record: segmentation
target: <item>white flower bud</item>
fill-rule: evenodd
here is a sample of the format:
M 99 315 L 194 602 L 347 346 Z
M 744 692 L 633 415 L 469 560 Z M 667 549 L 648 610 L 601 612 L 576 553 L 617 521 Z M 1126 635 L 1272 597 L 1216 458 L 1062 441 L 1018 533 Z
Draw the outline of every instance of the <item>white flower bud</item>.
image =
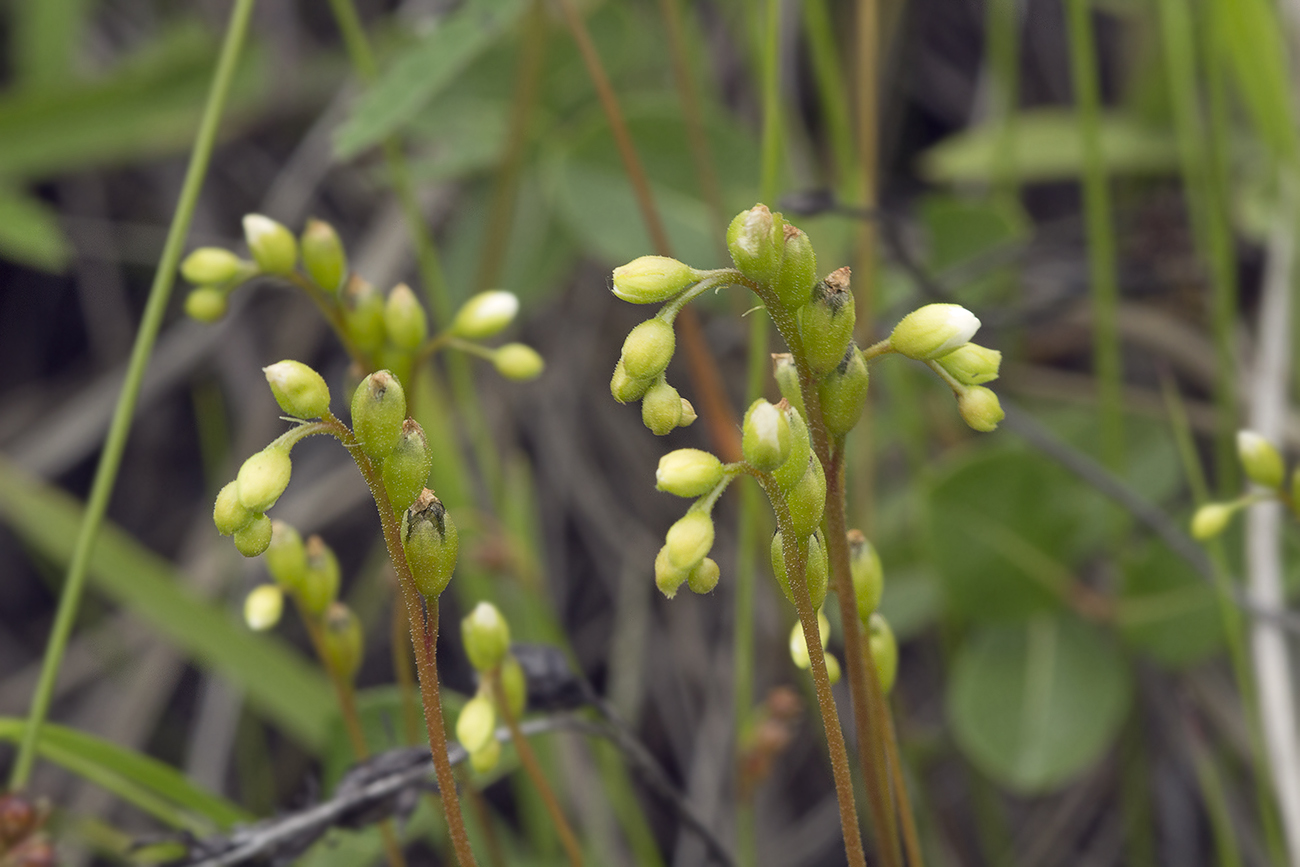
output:
M 893 349 L 903 355 L 918 360 L 926 360 L 941 357 L 970 341 L 980 326 L 980 321 L 967 309 L 957 304 L 940 303 L 926 305 L 907 315 L 894 329 L 889 340 Z
M 454 318 L 451 328 L 453 334 L 471 340 L 480 340 L 496 335 L 507 327 L 514 319 L 519 309 L 519 300 L 515 294 L 502 290 L 491 290 L 474 295 L 463 305 Z

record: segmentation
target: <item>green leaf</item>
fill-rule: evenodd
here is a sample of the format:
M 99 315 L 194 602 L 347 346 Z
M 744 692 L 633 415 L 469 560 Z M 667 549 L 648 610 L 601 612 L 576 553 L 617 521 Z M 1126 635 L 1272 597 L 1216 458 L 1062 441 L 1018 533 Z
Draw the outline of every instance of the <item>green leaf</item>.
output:
M 1181 667 L 1201 661 L 1219 649 L 1224 641 L 1223 625 L 1216 591 L 1193 573 L 1186 563 L 1163 545 L 1151 542 L 1140 557 L 1132 558 L 1124 564 L 1122 595 L 1118 602 L 1118 625 L 1125 640 L 1167 666 Z
M 1292 163 L 1300 157 L 1300 139 L 1295 128 L 1293 99 L 1285 40 L 1286 24 L 1277 8 L 1264 0 L 1215 0 L 1213 7 L 1213 29 L 1225 51 L 1248 111 L 1260 136 L 1279 159 Z
M 198 822 L 176 808 L 204 819 L 223 830 L 254 818 L 251 814 L 224 798 L 194 785 L 181 773 L 165 763 L 72 728 L 48 723 L 42 727 L 38 750 L 41 756 L 97 784 L 175 827 L 203 833 L 211 829 L 206 823 Z M 24 719 L 0 718 L 0 740 L 20 741 L 26 724 Z
M 1130 702 L 1129 674 L 1116 650 L 1093 630 L 1071 617 L 1044 615 L 1017 626 L 986 627 L 973 634 L 957 654 L 948 690 L 948 715 L 957 744 L 976 766 L 995 780 L 1021 793 L 1037 793 L 1059 787 L 1094 763 L 1114 740 Z
M 70 245 L 58 221 L 57 213 L 43 202 L 20 192 L 0 186 L 0 257 L 36 268 L 57 273 L 65 269 L 72 254 Z
M 1040 182 L 1076 179 L 1082 174 L 1083 156 L 1077 117 L 1073 111 L 1053 108 L 1028 110 L 1018 114 L 1014 120 L 1013 153 L 1009 158 L 998 153 L 1006 141 L 1001 124 L 989 123 L 963 131 L 932 147 L 921 156 L 921 172 L 929 181 L 941 183 L 991 182 L 997 178 L 999 167 L 1009 160 L 1016 166 L 1017 177 L 1023 182 Z M 1169 130 L 1149 127 L 1125 115 L 1112 113 L 1101 117 L 1101 145 L 1108 172 L 1112 175 L 1173 174 L 1180 167 L 1176 137 Z
M 399 55 L 358 104 L 349 119 L 335 134 L 335 149 L 340 159 L 348 159 L 385 138 L 411 119 L 445 88 L 480 54 L 502 36 L 519 17 L 526 7 L 522 0 L 469 0 L 444 18 L 428 35 Z
M 317 750 L 324 744 L 330 720 L 337 713 L 334 696 L 323 673 L 279 638 L 249 631 L 237 618 L 223 608 L 200 599 L 183 586 L 183 580 L 172 564 L 145 548 L 115 526 L 106 523 L 92 553 L 88 576 L 97 588 L 116 600 L 190 657 L 224 677 L 243 690 L 250 704 L 276 723 L 308 749 Z M 0 459 L 0 516 L 24 542 L 63 568 L 70 558 L 82 512 L 81 504 L 67 494 L 27 477 L 7 461 Z

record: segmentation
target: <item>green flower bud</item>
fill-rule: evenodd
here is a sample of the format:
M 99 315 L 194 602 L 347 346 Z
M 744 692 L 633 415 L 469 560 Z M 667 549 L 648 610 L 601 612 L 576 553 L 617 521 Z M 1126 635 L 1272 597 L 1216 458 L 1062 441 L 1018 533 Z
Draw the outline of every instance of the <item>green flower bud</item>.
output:
M 789 638 L 789 649 L 791 658 L 798 669 L 807 670 L 811 668 L 811 660 L 805 635 L 801 621 L 796 621 L 793 626 Z M 827 647 L 830 633 L 830 622 L 823 612 L 817 611 L 817 617 L 819 632 L 819 642 L 823 650 Z
M 1217 536 L 1225 530 L 1231 520 L 1236 508 L 1233 504 L 1214 502 L 1199 507 L 1195 513 L 1191 522 L 1190 529 L 1192 535 L 1196 540 L 1205 541 Z
M 244 462 L 237 475 L 236 483 L 239 502 L 251 512 L 264 513 L 272 507 L 287 487 L 292 469 L 289 446 L 273 444 L 253 455 Z
M 970 386 L 981 385 L 998 378 L 1001 356 L 1001 352 L 972 343 L 966 343 L 935 361 L 951 376 L 964 385 Z
M 245 271 L 245 262 L 229 250 L 215 247 L 204 247 L 195 250 L 186 257 L 181 266 L 181 273 L 185 280 L 195 285 L 215 285 L 224 284 L 234 280 Z
M 776 406 L 782 411 L 791 430 L 791 447 L 789 456 L 772 474 L 774 480 L 780 490 L 787 493 L 794 487 L 807 471 L 809 459 L 812 453 L 810 433 L 803 416 L 784 400 Z
M 896 638 L 885 618 L 878 612 L 871 615 L 869 626 L 869 642 L 871 654 L 883 694 L 888 696 L 896 682 L 899 654 Z
M 996 394 L 984 386 L 972 386 L 958 396 L 958 406 L 960 414 L 969 427 L 980 432 L 992 432 L 1005 416 Z
M 278 404 L 287 415 L 302 419 L 320 418 L 329 411 L 330 396 L 328 387 L 322 376 L 309 366 L 295 360 L 285 360 L 263 368 L 267 381 Z
M 271 541 L 266 552 L 266 565 L 270 575 L 280 587 L 291 592 L 299 592 L 305 580 L 308 568 L 306 550 L 300 534 L 292 525 L 280 520 L 273 520 Z
M 492 357 L 494 365 L 501 376 L 513 381 L 527 381 L 537 378 L 544 371 L 545 363 L 539 353 L 531 347 L 518 342 L 505 344 L 495 350 Z
M 815 285 L 810 300 L 798 310 L 798 324 L 805 355 L 814 374 L 821 377 L 837 366 L 844 357 L 852 337 L 855 324 L 855 301 L 849 286 L 849 268 L 845 267 L 837 270 Z
M 701 510 L 692 510 L 676 522 L 669 530 L 666 537 L 667 559 L 669 564 L 676 569 L 687 570 L 693 569 L 709 552 L 714 541 L 714 524 L 708 512 Z
M 658 552 L 655 559 L 655 580 L 657 588 L 669 599 L 673 598 L 681 585 L 687 581 L 691 570 L 678 568 L 672 565 L 669 559 L 668 547 L 665 543 Z
M 647 390 L 642 400 L 642 416 L 644 425 L 656 435 L 665 435 L 675 429 L 681 424 L 683 415 L 683 401 L 676 389 L 661 378 Z
M 900 321 L 891 334 L 890 343 L 893 349 L 904 356 L 917 360 L 927 360 L 941 357 L 970 341 L 980 326 L 980 321 L 968 310 L 960 305 L 948 303 L 937 303 L 923 306 L 909 314 Z
M 469 700 L 463 707 L 456 723 L 456 733 L 458 741 L 470 754 L 474 754 L 494 739 L 496 712 L 490 699 L 480 694 Z
M 338 293 L 348 272 L 346 253 L 336 232 L 330 224 L 316 219 L 308 219 L 301 237 L 301 253 L 304 267 L 315 284 L 332 296 Z
M 297 593 L 298 603 L 309 616 L 318 617 L 323 615 L 337 596 L 341 580 L 341 569 L 335 554 L 319 535 L 314 534 L 307 539 L 305 547 L 307 567 Z
M 871 614 L 878 608 L 883 591 L 883 567 L 877 551 L 861 531 L 852 528 L 847 534 L 850 556 L 850 570 L 860 618 L 865 625 L 868 621 Z
M 656 377 L 667 368 L 675 349 L 675 333 L 671 324 L 660 319 L 650 319 L 641 323 L 631 330 L 624 342 L 621 359 L 627 376 L 639 379 Z
M 215 501 L 214 507 L 213 518 L 220 535 L 229 536 L 248 525 L 255 518 L 255 513 L 244 506 L 239 502 L 237 482 L 231 481 L 220 490 Z
M 824 422 L 829 433 L 833 436 L 844 436 L 857 424 L 866 401 L 869 382 L 869 375 L 865 360 L 855 344 L 850 343 L 848 350 L 839 365 L 828 373 L 818 384 L 818 393 L 820 397 Z
M 324 618 L 324 627 L 321 634 L 322 642 L 321 650 L 327 667 L 348 683 L 353 680 L 363 660 L 364 648 L 363 632 L 359 618 L 348 606 L 336 601 L 329 605 Z
M 458 556 L 458 532 L 450 516 L 432 491 L 426 488 L 408 509 L 403 517 L 401 533 L 407 561 L 417 588 L 422 595 L 430 599 L 437 598 L 445 589 L 452 577 Z
M 189 292 L 185 301 L 184 308 L 186 315 L 198 322 L 209 324 L 216 322 L 223 318 L 227 311 L 228 301 L 226 293 L 221 289 L 210 286 L 202 286 Z
M 791 310 L 797 310 L 808 302 L 813 287 L 816 282 L 817 263 L 815 254 L 808 236 L 800 229 L 787 223 L 783 227 L 784 246 L 782 259 L 772 286 L 779 301 Z
M 493 737 L 488 740 L 484 745 L 474 752 L 469 753 L 469 761 L 471 766 L 476 773 L 483 774 L 489 773 L 495 769 L 499 763 L 502 752 L 501 743 Z
M 761 397 L 751 405 L 745 415 L 742 427 L 742 452 L 746 461 L 759 472 L 771 472 L 785 463 L 791 452 L 792 436 L 789 423 L 784 412 Z
M 803 399 L 798 371 L 792 355 L 788 353 L 773 353 L 772 357 L 774 378 L 783 397 L 802 416 L 806 419 L 807 413 Z
M 719 458 L 703 450 L 687 448 L 675 450 L 661 457 L 656 473 L 656 489 L 683 497 L 699 497 L 711 491 L 723 478 L 723 467 Z
M 480 340 L 494 336 L 502 331 L 514 320 L 519 308 L 519 300 L 515 294 L 502 290 L 491 290 L 474 295 L 461 308 L 454 317 L 450 330 L 452 334 L 470 340 Z
M 396 286 L 389 293 L 384 309 L 384 325 L 388 339 L 395 347 L 408 352 L 413 352 L 423 344 L 428 334 L 428 319 L 427 314 L 408 285 L 403 283 Z
M 1278 489 L 1282 487 L 1285 477 L 1285 467 L 1281 456 L 1276 448 L 1267 440 L 1254 431 L 1242 430 L 1237 432 L 1236 442 L 1239 461 L 1248 478 L 1254 483 L 1267 488 Z
M 432 465 L 432 455 L 423 429 L 415 420 L 407 418 L 403 423 L 396 447 L 383 461 L 382 476 L 392 509 L 396 512 L 405 511 L 416 499 L 425 487 Z
M 294 272 L 297 262 L 297 243 L 292 233 L 283 225 L 265 216 L 258 214 L 248 214 L 243 219 L 244 234 L 252 257 L 263 273 L 275 275 L 288 275 Z
M 655 381 L 655 378 L 638 379 L 630 377 L 627 373 L 621 357 L 614 370 L 611 380 L 610 387 L 611 393 L 615 400 L 622 404 L 641 398 Z
M 825 506 L 826 490 L 826 482 L 824 470 L 819 459 L 814 455 L 810 455 L 805 473 L 787 494 L 787 504 L 792 524 L 796 532 L 802 535 L 809 535 L 820 525 Z
M 248 627 L 254 631 L 265 631 L 275 626 L 281 617 L 283 609 L 283 591 L 275 584 L 263 584 L 253 589 L 246 597 L 244 605 L 244 618 Z
M 752 208 L 737 215 L 730 224 L 726 236 L 728 250 L 738 270 L 747 278 L 759 284 L 771 284 L 776 277 L 782 257 L 785 237 L 784 222 L 779 214 L 773 214 L 765 205 L 757 204 Z
M 828 555 L 819 534 L 808 536 L 808 551 L 806 563 L 806 577 L 810 598 L 814 608 L 820 608 L 825 600 L 828 588 L 829 568 Z M 786 597 L 792 604 L 796 605 L 785 564 L 782 535 L 779 531 L 774 535 L 770 548 L 771 564 L 774 576 Z
M 696 594 L 704 595 L 714 591 L 720 579 L 720 569 L 718 565 L 713 559 L 706 557 L 690 571 L 686 578 L 689 588 Z
M 700 274 L 682 262 L 664 256 L 643 256 L 613 270 L 613 293 L 622 300 L 638 304 L 646 304 L 667 301 L 700 280 Z
M 236 548 L 245 557 L 256 557 L 268 549 L 272 534 L 271 520 L 262 514 L 257 514 L 248 524 L 235 532 L 232 538 Z
M 461 622 L 462 641 L 471 664 L 478 672 L 488 672 L 500 665 L 509 650 L 510 636 L 508 625 L 498 609 L 488 602 L 480 602 Z
M 407 416 L 407 408 L 404 390 L 398 379 L 387 370 L 381 370 L 367 376 L 360 384 L 354 393 L 351 408 L 353 431 L 363 450 L 373 459 L 381 462 L 395 447 L 402 434 L 403 424 Z
M 526 707 L 527 695 L 527 682 L 524 670 L 516 658 L 507 652 L 498 669 L 498 675 L 506 698 L 507 708 L 511 716 L 517 719 L 522 715 Z
M 383 346 L 387 335 L 385 321 L 385 299 L 373 286 L 358 276 L 352 275 L 345 288 L 343 299 L 343 321 L 349 337 L 363 351 L 374 352 Z

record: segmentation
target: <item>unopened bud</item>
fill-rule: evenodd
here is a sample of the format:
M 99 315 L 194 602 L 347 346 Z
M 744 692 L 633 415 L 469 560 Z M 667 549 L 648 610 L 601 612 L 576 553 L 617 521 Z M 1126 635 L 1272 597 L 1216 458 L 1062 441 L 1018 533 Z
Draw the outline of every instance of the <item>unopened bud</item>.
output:
M 737 215 L 730 224 L 726 234 L 727 247 L 736 267 L 746 277 L 758 284 L 771 284 L 776 276 L 781 261 L 784 243 L 784 222 L 779 215 L 774 215 L 765 205 L 759 204 Z
M 510 636 L 508 624 L 497 608 L 488 602 L 480 602 L 461 622 L 462 641 L 471 665 L 479 672 L 489 672 L 500 665 L 509 650 Z
M 409 286 L 403 283 L 396 286 L 389 293 L 384 309 L 384 319 L 385 331 L 390 342 L 399 349 L 408 352 L 413 352 L 422 345 L 428 334 L 428 316 Z
M 186 298 L 184 307 L 186 315 L 197 321 L 209 324 L 219 321 L 226 314 L 228 307 L 228 301 L 226 293 L 221 289 L 209 286 L 202 286 L 189 292 Z
M 401 533 L 407 561 L 415 584 L 420 593 L 428 599 L 436 599 L 445 589 L 452 577 L 458 556 L 458 535 L 457 528 L 441 502 L 427 487 L 403 515 Z
M 287 487 L 290 480 L 292 469 L 289 445 L 271 445 L 247 459 L 240 468 L 236 478 L 238 501 L 248 510 L 255 513 L 264 513 L 272 507 Z
M 958 396 L 958 406 L 960 414 L 969 427 L 980 432 L 992 432 L 1004 418 L 1005 414 L 995 393 L 983 386 L 972 386 Z
M 492 358 L 498 373 L 507 379 L 514 381 L 529 381 L 541 375 L 545 366 L 544 360 L 536 350 L 526 344 L 514 342 L 502 345 L 494 351 Z
M 640 399 L 655 382 L 655 378 L 634 378 L 628 375 L 621 357 L 614 370 L 610 384 L 611 393 L 615 400 L 622 404 Z
M 782 397 L 806 419 L 807 413 L 804 402 L 797 367 L 791 353 L 774 353 L 772 356 L 774 377 L 777 382 Z
M 824 602 L 828 590 L 829 568 L 828 555 L 819 534 L 808 536 L 806 567 L 805 578 L 813 608 L 820 608 Z M 782 534 L 778 531 L 773 537 L 770 548 L 771 564 L 774 576 L 790 604 L 796 604 L 785 563 Z
M 186 257 L 181 266 L 181 272 L 184 279 L 193 284 L 204 286 L 225 284 L 233 280 L 245 271 L 245 262 L 229 250 L 215 247 L 204 247 L 195 250 Z
M 432 465 L 432 456 L 423 428 L 413 419 L 408 418 L 403 423 L 397 444 L 389 455 L 383 460 L 382 476 L 385 489 L 394 512 L 403 512 L 412 504 L 425 487 Z
M 306 549 L 300 534 L 292 525 L 280 520 L 273 520 L 271 541 L 266 552 L 266 565 L 269 573 L 278 585 L 286 590 L 296 593 L 300 591 L 308 570 Z
M 656 318 L 644 321 L 630 331 L 623 345 L 621 358 L 627 375 L 639 379 L 655 377 L 666 369 L 675 351 L 675 336 L 672 324 Z
M 683 409 L 683 401 L 676 389 L 661 378 L 644 395 L 642 401 L 642 416 L 644 425 L 657 435 L 665 435 L 678 427 L 682 421 Z
M 855 300 L 850 288 L 849 268 L 844 267 L 830 274 L 813 288 L 811 299 L 798 310 L 798 324 L 805 356 L 814 374 L 820 377 L 837 366 L 843 358 L 852 339 L 855 322 Z
M 819 459 L 814 455 L 810 454 L 806 469 L 799 481 L 787 492 L 787 504 L 793 529 L 801 536 L 811 534 L 820 524 L 825 509 L 826 489 L 826 481 L 824 469 Z
M 964 385 L 970 386 L 981 385 L 998 378 L 1001 358 L 1001 353 L 974 343 L 966 343 L 935 361 L 953 378 Z
M 384 346 L 386 337 L 385 310 L 385 300 L 375 287 L 358 276 L 353 275 L 346 285 L 343 298 L 343 321 L 348 335 L 356 346 L 367 352 L 373 352 Z
M 771 472 L 783 464 L 791 454 L 792 436 L 789 423 L 784 412 L 761 397 L 751 405 L 745 415 L 742 427 L 742 452 L 746 461 L 759 472 Z
M 517 719 L 522 715 L 526 707 L 527 697 L 527 679 L 523 668 L 516 658 L 511 654 L 507 653 L 498 667 L 498 674 L 506 700 L 507 710 L 511 716 Z
M 700 276 L 695 270 L 677 260 L 661 256 L 643 256 L 613 270 L 613 293 L 622 300 L 638 304 L 645 304 L 667 301 L 698 281 Z
M 666 538 L 667 558 L 670 565 L 677 569 L 686 570 L 693 569 L 709 552 L 713 544 L 715 532 L 712 519 L 708 512 L 701 510 L 692 510 L 675 522 L 668 532 Z
M 454 335 L 471 340 L 481 340 L 496 335 L 506 328 L 514 319 L 519 309 L 519 300 L 515 294 L 502 290 L 492 290 L 479 293 L 470 298 L 455 315 L 450 330 Z
M 335 554 L 319 535 L 312 534 L 306 542 L 305 547 L 307 567 L 297 591 L 298 602 L 306 613 L 315 617 L 321 616 L 336 599 L 341 581 L 341 569 Z
M 980 326 L 980 321 L 968 310 L 960 305 L 948 303 L 937 303 L 923 306 L 909 314 L 900 321 L 891 334 L 890 343 L 894 350 L 907 357 L 918 360 L 927 360 L 941 357 L 970 341 Z
M 683 497 L 699 497 L 709 492 L 722 480 L 724 473 L 720 459 L 710 453 L 697 449 L 688 448 L 675 450 L 661 457 L 656 473 L 656 489 Z
M 783 255 L 772 288 L 779 301 L 791 310 L 797 310 L 808 302 L 816 280 L 817 264 L 815 253 L 805 232 L 788 223 L 783 226 Z
M 475 773 L 486 774 L 494 770 L 500 762 L 502 751 L 501 743 L 493 736 L 477 750 L 469 754 L 469 762 Z
M 272 584 L 263 584 L 253 589 L 246 597 L 244 607 L 244 618 L 248 627 L 255 631 L 265 631 L 275 626 L 281 618 L 283 607 L 283 591 L 279 586 Z
M 1248 478 L 1253 482 L 1266 488 L 1277 489 L 1281 487 L 1285 478 L 1285 467 L 1280 453 L 1268 440 L 1252 430 L 1241 430 L 1237 432 L 1236 442 L 1239 461 Z
M 237 482 L 231 481 L 220 490 L 215 501 L 213 515 L 214 522 L 220 534 L 224 536 L 229 536 L 246 526 L 254 519 L 255 513 L 243 506 L 239 500 Z
M 236 549 L 244 556 L 249 558 L 258 556 L 267 550 L 272 536 L 272 528 L 270 519 L 263 514 L 257 514 L 248 524 L 235 532 L 232 537 Z
M 491 740 L 493 740 L 496 712 L 490 699 L 480 694 L 469 700 L 463 707 L 456 723 L 456 733 L 458 741 L 471 754 L 480 750 Z
M 673 599 L 681 585 L 687 581 L 691 570 L 678 568 L 669 561 L 668 548 L 666 543 L 659 550 L 656 556 L 654 565 L 656 587 L 669 599 Z
M 870 650 L 883 695 L 889 695 L 896 681 L 899 656 L 897 642 L 893 632 L 885 618 L 878 612 L 871 615 L 868 631 Z
M 1199 507 L 1193 517 L 1190 528 L 1192 536 L 1198 540 L 1205 541 L 1215 537 L 1222 533 L 1230 522 L 1233 514 L 1236 510 L 1232 504 L 1213 502 Z
M 883 591 L 883 567 L 877 551 L 861 531 L 854 529 L 847 532 L 850 560 L 850 570 L 860 618 L 864 624 L 868 622 L 871 614 L 878 608 Z
M 322 635 L 322 652 L 326 665 L 345 681 L 352 681 L 363 660 L 364 648 L 364 636 L 359 618 L 348 606 L 336 601 L 329 606 L 325 614 Z
M 720 566 L 711 558 L 706 557 L 691 570 L 687 577 L 687 583 L 692 592 L 702 595 L 712 592 L 716 587 L 720 579 Z
M 860 418 L 866 401 L 869 383 L 868 368 L 862 354 L 855 344 L 850 343 L 847 351 L 840 364 L 825 375 L 818 385 L 818 392 L 821 403 L 824 422 L 829 433 L 833 436 L 843 436 L 853 429 Z
M 294 272 L 297 262 L 297 243 L 292 233 L 283 225 L 263 215 L 257 214 L 248 214 L 243 219 L 244 234 L 252 257 L 263 273 L 277 275 L 288 275 Z
M 801 622 L 796 621 L 792 628 L 789 639 L 789 649 L 792 661 L 800 670 L 807 670 L 812 666 L 805 634 Z M 823 649 L 827 648 L 830 632 L 830 622 L 823 612 L 817 611 L 817 618 L 820 644 Z
M 303 264 L 308 274 L 316 285 L 332 296 L 338 293 L 347 274 L 347 260 L 345 250 L 334 228 L 328 223 L 315 219 L 308 219 L 300 240 Z
M 778 406 L 783 412 L 791 432 L 791 449 L 788 457 L 772 474 L 774 480 L 781 491 L 788 493 L 798 482 L 807 470 L 808 461 L 811 455 L 811 441 L 810 434 L 803 415 L 783 400 Z
M 381 370 L 366 376 L 354 393 L 351 408 L 353 431 L 362 448 L 371 458 L 381 461 L 394 449 L 402 433 L 403 423 L 407 416 L 406 398 L 401 383 L 389 370 Z
M 308 365 L 292 360 L 285 360 L 263 368 L 264 374 L 278 404 L 287 415 L 302 419 L 320 418 L 329 411 L 330 395 L 328 387 L 322 376 Z

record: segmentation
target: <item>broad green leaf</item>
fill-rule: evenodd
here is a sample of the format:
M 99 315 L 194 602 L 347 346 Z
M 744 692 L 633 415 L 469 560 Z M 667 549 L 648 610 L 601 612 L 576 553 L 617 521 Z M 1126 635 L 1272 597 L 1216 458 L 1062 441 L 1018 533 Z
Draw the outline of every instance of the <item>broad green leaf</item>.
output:
M 1075 179 L 1082 173 L 1083 156 L 1077 117 L 1071 110 L 1055 109 L 1028 109 L 1017 115 L 1011 144 L 1017 176 L 1022 182 L 1043 182 Z M 1101 117 L 1101 145 L 1108 172 L 1113 175 L 1171 174 L 1177 172 L 1180 164 L 1176 138 L 1170 130 L 1146 126 L 1122 114 L 1111 113 Z M 990 182 L 996 180 L 1005 139 L 1002 127 L 997 124 L 985 124 L 961 132 L 932 147 L 921 156 L 921 172 L 929 181 L 940 183 Z
M 1293 96 L 1284 34 L 1287 23 L 1279 9 L 1265 0 L 1214 0 L 1212 17 L 1214 30 L 1219 39 L 1257 132 L 1279 159 L 1293 163 L 1300 158 L 1300 144 L 1295 127 Z
M 521 0 L 469 0 L 443 18 L 429 34 L 400 54 L 361 100 L 346 123 L 338 131 L 335 138 L 335 150 L 341 159 L 348 159 L 382 140 L 410 120 L 459 75 L 471 61 L 503 35 L 527 7 Z
M 976 766 L 998 782 L 1024 794 L 1042 792 L 1061 786 L 1095 762 L 1111 744 L 1126 714 L 1130 697 L 1129 675 L 1117 651 L 1091 628 L 1068 616 L 1041 615 L 1019 625 L 984 627 L 972 634 L 957 654 L 948 688 L 948 715 L 957 744 Z
M 1142 555 L 1124 564 L 1122 595 L 1118 602 L 1118 625 L 1125 640 L 1166 665 L 1185 666 L 1202 660 L 1219 649 L 1223 641 L 1223 623 L 1216 591 L 1192 571 L 1186 563 L 1161 544 L 1150 543 Z
M 59 223 L 56 212 L 41 201 L 20 192 L 0 186 L 0 257 L 29 266 L 52 272 L 60 272 L 65 269 L 71 256 L 70 245 Z
M 322 747 L 330 720 L 336 713 L 335 698 L 322 672 L 275 636 L 250 632 L 231 612 L 199 598 L 185 588 L 174 566 L 111 524 L 106 524 L 93 550 L 88 574 L 95 587 L 121 604 L 190 657 L 224 677 L 244 691 L 248 702 L 310 750 Z M 82 505 L 65 493 L 26 476 L 6 460 L 0 459 L 0 517 L 25 543 L 63 568 L 71 557 L 76 528 L 82 519 Z
M 1022 236 L 1015 216 L 999 201 L 983 201 L 942 194 L 933 194 L 923 197 L 919 209 L 928 237 L 928 261 L 933 270 L 940 271 L 1011 242 Z
M 38 751 L 45 758 L 91 780 L 123 798 L 175 825 L 193 830 L 206 830 L 174 809 L 178 808 L 206 820 L 221 829 L 227 829 L 238 823 L 250 821 L 254 818 L 251 814 L 224 798 L 195 785 L 173 767 L 141 753 L 117 745 L 73 728 L 47 723 L 42 728 Z M 27 721 L 15 718 L 0 718 L 0 740 L 20 741 Z

